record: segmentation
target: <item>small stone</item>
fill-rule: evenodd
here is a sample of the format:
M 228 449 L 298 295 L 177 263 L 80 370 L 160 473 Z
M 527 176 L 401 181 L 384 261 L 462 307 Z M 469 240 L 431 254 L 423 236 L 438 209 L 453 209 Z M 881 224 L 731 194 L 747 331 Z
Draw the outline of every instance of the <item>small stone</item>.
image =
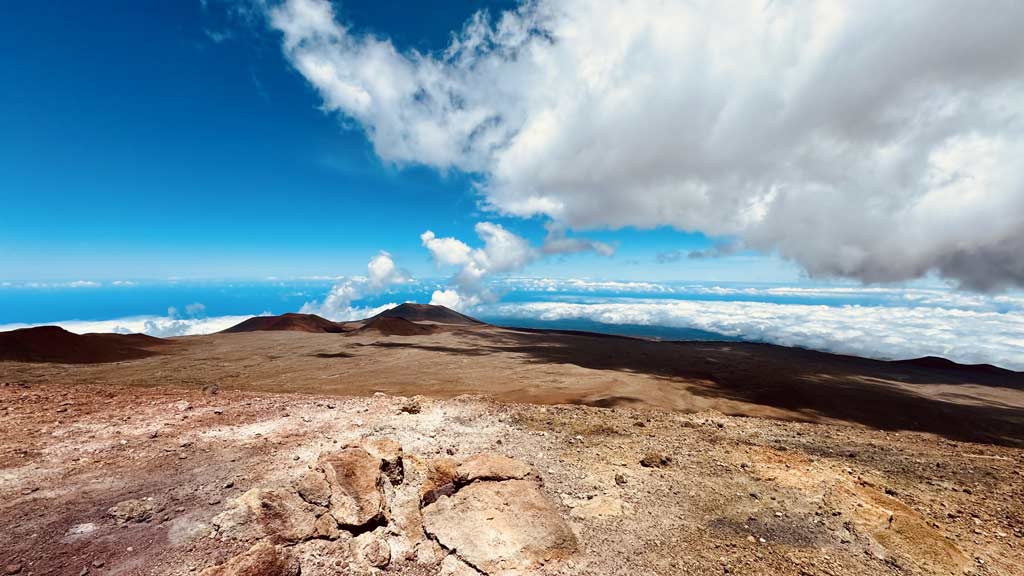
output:
M 144 522 L 152 517 L 154 510 L 154 505 L 150 500 L 142 499 L 132 499 L 120 502 L 109 508 L 107 513 L 121 523 L 134 522 Z
M 387 566 L 391 560 L 391 553 L 390 548 L 387 542 L 380 538 L 374 538 L 364 545 L 360 552 L 365 561 L 372 566 L 380 568 Z
M 672 461 L 671 457 L 657 453 L 652 452 L 644 456 L 640 461 L 641 466 L 649 468 L 662 468 L 668 466 Z
M 228 481 L 223 485 L 223 489 L 229 489 L 233 487 L 234 486 L 234 482 L 232 481 Z
M 21 572 L 23 567 L 21 563 L 15 563 L 13 564 L 7 564 L 4 569 L 5 575 L 13 575 L 17 574 Z
M 329 540 L 337 540 L 340 536 L 340 530 L 339 530 L 336 522 L 330 513 L 325 513 L 318 518 L 314 526 L 314 532 L 315 536 L 328 539 Z
M 95 560 L 91 563 L 93 567 L 100 568 L 104 566 L 105 562 L 102 560 Z
M 211 498 L 208 502 L 208 504 L 212 506 L 220 504 L 221 500 L 220 499 L 215 497 L 216 498 Z
M 624 475 L 620 473 L 616 473 L 614 477 L 614 480 L 616 484 L 621 486 L 627 484 L 627 480 L 625 476 Z
M 296 490 L 300 497 L 309 503 L 326 507 L 330 505 L 331 489 L 324 477 L 323 473 L 317 470 L 307 470 L 294 484 Z

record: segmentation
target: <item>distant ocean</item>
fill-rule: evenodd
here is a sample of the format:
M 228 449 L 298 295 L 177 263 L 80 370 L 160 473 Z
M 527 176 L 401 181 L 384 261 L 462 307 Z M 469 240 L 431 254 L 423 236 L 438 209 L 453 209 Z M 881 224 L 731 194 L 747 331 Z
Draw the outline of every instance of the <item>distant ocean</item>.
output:
M 581 279 L 505 278 L 494 281 L 490 287 L 496 300 L 464 312 L 489 322 L 504 325 L 593 331 L 679 340 L 740 340 L 775 343 L 887 359 L 936 355 L 967 363 L 989 363 L 1017 370 L 1024 370 L 1024 294 L 983 295 L 961 292 L 937 284 L 895 288 L 818 284 L 781 284 L 612 282 Z M 18 283 L 0 283 L 0 329 L 58 323 L 72 331 L 140 331 L 162 336 L 208 333 L 219 330 L 249 316 L 300 311 L 305 303 L 320 303 L 339 279 L 304 279 L 300 280 Z M 426 303 L 434 290 L 446 288 L 444 280 L 423 280 L 353 302 L 348 313 L 359 316 L 388 305 L 410 301 Z

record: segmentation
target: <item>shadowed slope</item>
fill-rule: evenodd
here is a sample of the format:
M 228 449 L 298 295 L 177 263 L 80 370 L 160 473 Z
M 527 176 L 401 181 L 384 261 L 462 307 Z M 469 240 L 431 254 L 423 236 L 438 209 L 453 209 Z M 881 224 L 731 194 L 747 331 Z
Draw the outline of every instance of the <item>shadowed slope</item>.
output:
M 410 336 L 427 335 L 438 331 L 438 327 L 430 324 L 418 324 L 402 318 L 396 317 L 378 317 L 373 318 L 368 321 L 360 328 L 352 333 L 356 334 L 377 333 L 387 336 L 395 335 L 398 336 Z
M 79 364 L 114 362 L 148 357 L 158 353 L 150 348 L 166 344 L 164 340 L 141 334 L 76 334 L 55 326 L 40 327 L 20 329 L 7 332 L 0 332 L 0 361 L 68 363 Z
M 288 313 L 277 316 L 263 316 L 253 317 L 223 331 L 225 333 L 234 333 L 264 331 L 295 331 L 315 333 L 340 333 L 348 331 L 341 324 L 333 322 L 316 315 L 308 314 Z

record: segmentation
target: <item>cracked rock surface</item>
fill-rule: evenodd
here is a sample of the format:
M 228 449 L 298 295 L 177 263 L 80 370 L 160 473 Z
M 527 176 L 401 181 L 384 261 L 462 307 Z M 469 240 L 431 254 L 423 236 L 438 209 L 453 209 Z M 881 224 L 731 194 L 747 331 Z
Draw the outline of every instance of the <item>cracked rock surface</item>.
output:
M 256 544 L 245 552 L 231 559 L 224 564 L 206 569 L 201 572 L 200 576 L 298 576 L 300 572 L 300 564 L 293 554 L 285 549 L 263 541 Z
M 300 474 L 288 487 L 252 488 L 230 503 L 227 509 L 212 520 L 219 538 L 258 542 L 251 548 L 220 565 L 202 572 L 205 576 L 248 575 L 290 575 L 297 562 L 289 546 L 299 549 L 319 541 L 348 541 L 347 551 L 341 554 L 321 553 L 311 570 L 324 566 L 326 558 L 356 569 L 383 569 L 394 563 L 419 567 L 430 572 L 502 574 L 533 568 L 570 555 L 577 547 L 576 537 L 541 489 L 541 480 L 530 465 L 499 454 L 481 453 L 459 461 L 447 458 L 426 460 L 404 455 L 401 446 L 390 438 L 364 438 L 357 444 L 318 456 L 316 466 Z M 425 502 L 420 496 L 425 491 L 436 496 Z M 444 491 L 430 488 L 432 482 L 444 485 Z
M 525 480 L 478 481 L 462 488 L 450 496 L 444 496 L 423 509 L 425 530 L 444 547 L 481 572 L 492 574 L 508 570 L 523 570 L 535 567 L 551 560 L 568 556 L 577 546 L 576 538 L 552 504 L 547 500 L 535 482 Z

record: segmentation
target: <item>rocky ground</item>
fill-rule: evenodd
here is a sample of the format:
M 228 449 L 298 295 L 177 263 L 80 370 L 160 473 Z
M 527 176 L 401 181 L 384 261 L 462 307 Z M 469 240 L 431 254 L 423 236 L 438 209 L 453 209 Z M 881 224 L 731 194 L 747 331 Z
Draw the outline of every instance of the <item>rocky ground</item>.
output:
M 61 381 L 21 381 L 8 374 L 0 389 L 0 562 L 6 574 L 207 574 L 550 574 L 939 574 L 1018 575 L 1024 565 L 1024 452 L 1017 448 L 959 442 L 928 433 L 880 431 L 867 427 L 731 416 L 708 410 L 688 414 L 639 408 L 501 403 L 479 397 L 432 399 L 381 394 L 353 397 Z

